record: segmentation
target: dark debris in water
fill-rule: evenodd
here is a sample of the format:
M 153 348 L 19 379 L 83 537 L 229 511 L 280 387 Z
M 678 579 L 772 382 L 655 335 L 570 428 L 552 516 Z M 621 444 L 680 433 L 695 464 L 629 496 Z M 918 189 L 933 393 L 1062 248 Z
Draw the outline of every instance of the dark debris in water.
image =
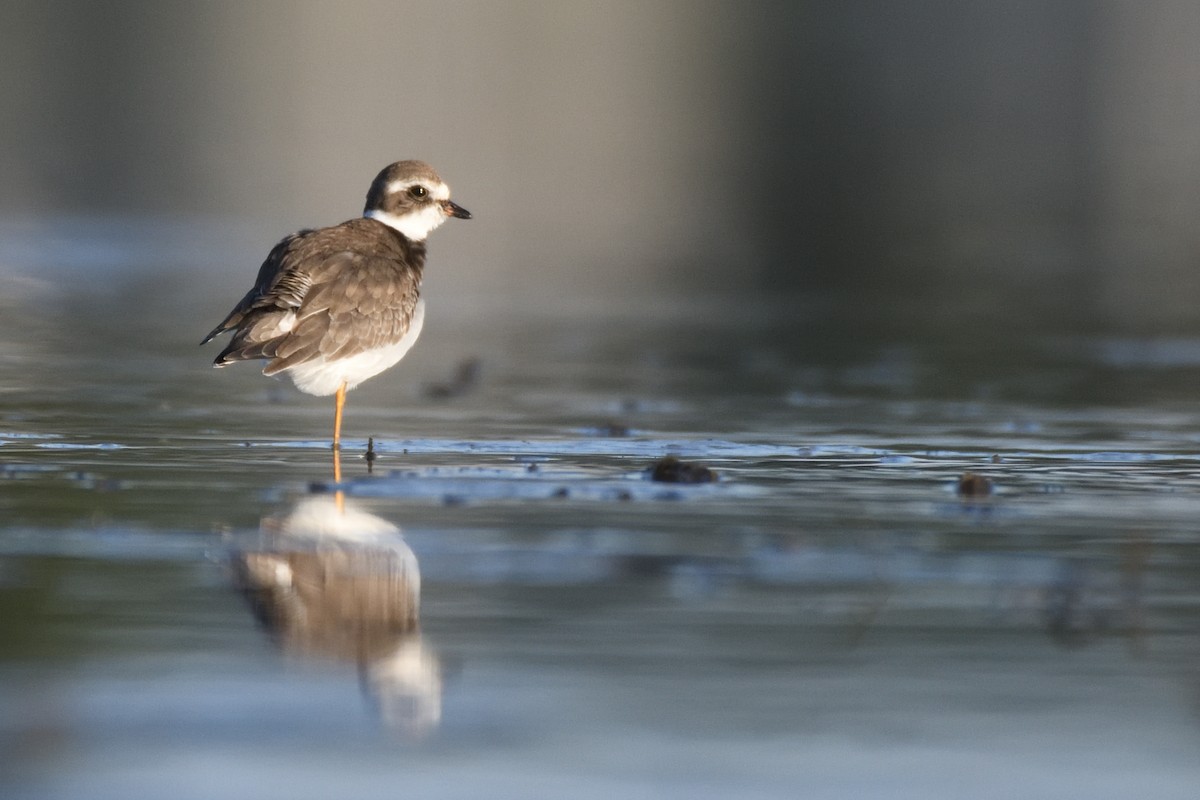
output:
M 374 465 L 378 455 L 374 447 L 374 441 L 373 437 L 369 437 L 366 452 L 364 457 L 367 465 L 368 474 L 372 474 Z
M 957 492 L 960 496 L 976 498 L 990 496 L 994 489 L 992 480 L 981 474 L 969 471 L 963 473 L 957 484 Z
M 699 463 L 683 461 L 673 455 L 667 455 L 655 462 L 648 470 L 651 480 L 658 482 L 695 484 L 713 482 L 718 477 L 714 471 Z

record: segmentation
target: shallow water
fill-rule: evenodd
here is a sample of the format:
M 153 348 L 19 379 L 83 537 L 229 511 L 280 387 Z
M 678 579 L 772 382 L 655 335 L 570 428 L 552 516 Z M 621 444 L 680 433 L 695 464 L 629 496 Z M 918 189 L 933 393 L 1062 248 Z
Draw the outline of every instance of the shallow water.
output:
M 764 304 L 733 312 L 712 299 L 577 313 L 431 306 L 426 336 L 402 366 L 349 395 L 341 499 L 331 487 L 330 405 L 244 367 L 213 371 L 195 343 L 240 291 L 198 293 L 184 305 L 152 304 L 131 315 L 127 293 L 92 303 L 66 290 L 57 314 L 9 325 L 0 368 L 0 724 L 3 796 L 32 798 L 428 796 L 467 797 L 1193 797 L 1200 782 L 1200 408 L 1193 401 L 1200 372 L 1200 340 L 1117 338 L 1062 332 L 965 340 L 919 334 L 848 336 L 855 326 L 814 326 L 792 309 Z M 715 470 L 715 484 L 652 483 L 646 469 L 668 452 Z M 955 488 L 965 470 L 990 477 L 993 494 L 961 498 Z M 455 364 L 478 358 L 478 380 L 454 387 Z M 378 454 L 368 474 L 367 436 Z

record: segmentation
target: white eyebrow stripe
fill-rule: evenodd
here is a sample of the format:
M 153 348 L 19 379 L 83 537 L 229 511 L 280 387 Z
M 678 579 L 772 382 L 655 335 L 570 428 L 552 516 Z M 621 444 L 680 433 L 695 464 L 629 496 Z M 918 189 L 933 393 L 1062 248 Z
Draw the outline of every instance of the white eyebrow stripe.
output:
M 419 179 L 410 179 L 408 180 L 398 180 L 390 182 L 386 188 L 388 194 L 393 194 L 401 192 L 421 182 Z
M 391 181 L 386 188 L 388 194 L 394 194 L 406 191 L 413 186 L 420 184 L 427 187 L 435 199 L 441 201 L 449 199 L 449 188 L 445 183 L 439 182 L 432 182 L 424 179 L 416 178 L 411 179 Z

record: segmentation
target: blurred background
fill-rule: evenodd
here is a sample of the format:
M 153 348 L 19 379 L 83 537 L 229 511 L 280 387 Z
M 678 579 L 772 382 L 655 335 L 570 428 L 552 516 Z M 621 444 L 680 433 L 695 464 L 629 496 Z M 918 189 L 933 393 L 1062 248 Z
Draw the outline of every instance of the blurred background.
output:
M 290 230 L 355 216 L 375 171 L 395 159 L 420 158 L 435 164 L 476 220 L 435 237 L 428 285 L 440 304 L 575 307 L 710 291 L 804 300 L 803 311 L 854 327 L 977 324 L 1185 331 L 1197 325 L 1200 186 L 1200 5 L 1184 2 L 737 2 L 685 0 L 581 2 L 174 2 L 5 2 L 0 5 L 0 235 L 0 272 L 10 305 L 56 281 L 89 291 L 157 296 L 205 290 L 214 298 L 195 322 L 205 330 L 243 292 L 268 246 Z

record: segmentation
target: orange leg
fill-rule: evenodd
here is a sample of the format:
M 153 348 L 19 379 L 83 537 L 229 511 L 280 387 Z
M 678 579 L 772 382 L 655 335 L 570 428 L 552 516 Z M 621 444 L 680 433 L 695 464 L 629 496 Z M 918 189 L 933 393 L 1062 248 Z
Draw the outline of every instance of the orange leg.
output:
M 335 482 L 340 484 L 341 480 L 340 451 L 340 440 L 342 416 L 345 401 L 346 385 L 344 381 L 337 391 L 335 398 L 335 414 L 333 444 L 334 472 L 334 478 Z
M 340 449 L 340 439 L 343 409 L 345 404 L 346 384 L 344 381 L 339 387 L 335 396 L 335 418 L 334 427 L 333 446 L 335 450 Z

